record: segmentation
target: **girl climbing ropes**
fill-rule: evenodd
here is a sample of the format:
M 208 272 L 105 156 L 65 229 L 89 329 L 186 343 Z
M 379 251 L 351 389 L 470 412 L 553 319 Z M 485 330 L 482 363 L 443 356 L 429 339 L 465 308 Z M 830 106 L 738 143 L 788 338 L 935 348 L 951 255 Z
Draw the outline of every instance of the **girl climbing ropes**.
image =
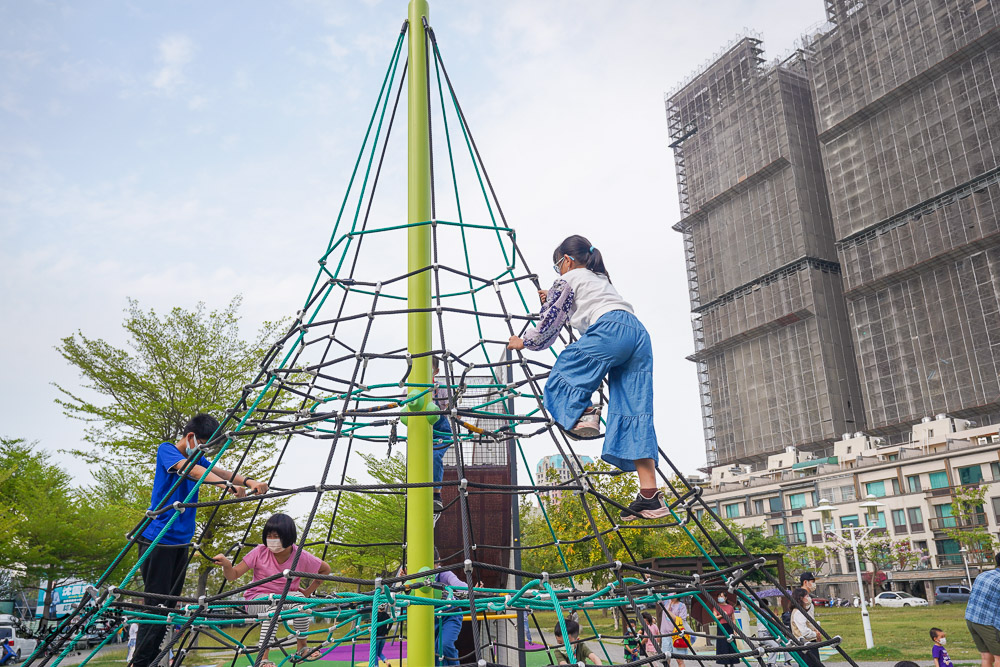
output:
M 215 556 L 212 561 L 222 566 L 226 581 L 232 581 L 252 570 L 252 581 L 257 582 L 290 569 L 305 573 L 329 574 L 332 570 L 328 564 L 304 550 L 300 552 L 296 544 L 297 530 L 293 520 L 287 515 L 278 513 L 271 516 L 265 524 L 262 533 L 262 543 L 246 554 L 239 564 L 234 567 L 231 561 L 222 554 Z M 302 615 L 291 620 L 296 633 L 297 654 L 303 658 L 315 658 L 319 648 L 309 651 L 305 634 L 309 629 L 309 615 Z M 286 581 L 283 576 L 248 589 L 245 593 L 247 601 L 272 595 L 280 596 L 285 588 Z M 309 598 L 320 584 L 320 580 L 314 578 L 304 589 L 300 589 L 300 578 L 293 578 L 287 595 Z M 277 601 L 263 599 L 256 603 L 245 605 L 249 614 L 277 613 Z M 263 622 L 260 631 L 260 644 L 264 641 L 277 619 L 272 616 Z M 262 667 L 273 667 L 274 663 L 267 660 L 268 648 L 261 647 Z M 294 608 L 294 602 L 282 604 L 282 611 Z M 271 637 L 271 643 L 277 639 L 275 632 Z
M 591 406 L 591 397 L 607 375 L 609 383 L 609 407 L 602 459 L 625 471 L 638 471 L 640 492 L 621 517 L 625 521 L 658 518 L 669 514 L 661 492 L 657 490 L 655 472 L 658 450 L 653 420 L 652 352 L 649 334 L 633 313 L 633 307 L 624 300 L 611 283 L 600 252 L 584 236 L 574 235 L 564 240 L 553 252 L 554 269 L 561 276 L 548 291 L 538 291 L 543 304 L 538 326 L 527 330 L 523 337 L 511 336 L 507 348 L 514 349 L 544 350 L 554 342 L 567 319 L 582 336 L 561 353 L 551 371 L 544 389 L 544 407 L 558 424 L 572 437 L 593 437 L 598 435 L 599 416 Z

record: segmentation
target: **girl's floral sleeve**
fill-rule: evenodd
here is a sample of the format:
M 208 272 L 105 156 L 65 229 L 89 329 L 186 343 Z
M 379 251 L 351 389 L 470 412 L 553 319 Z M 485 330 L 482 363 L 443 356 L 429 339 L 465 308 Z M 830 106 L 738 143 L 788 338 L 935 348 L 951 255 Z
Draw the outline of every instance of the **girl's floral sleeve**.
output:
M 566 322 L 574 302 L 574 294 L 572 289 L 565 280 L 557 280 L 549 290 L 546 300 L 540 312 L 540 319 L 538 325 L 527 330 L 522 337 L 522 341 L 527 349 L 537 351 L 545 349 L 551 346 Z

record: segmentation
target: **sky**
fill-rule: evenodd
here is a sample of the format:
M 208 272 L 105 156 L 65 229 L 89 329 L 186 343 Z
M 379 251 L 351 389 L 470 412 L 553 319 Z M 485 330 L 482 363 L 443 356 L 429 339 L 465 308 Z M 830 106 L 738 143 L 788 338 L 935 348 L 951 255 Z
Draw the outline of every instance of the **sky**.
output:
M 0 330 L 0 435 L 38 441 L 83 484 L 91 481 L 86 465 L 58 451 L 81 446 L 83 425 L 62 415 L 53 383 L 77 389 L 82 381 L 54 349 L 60 339 L 77 331 L 123 346 L 122 320 L 128 297 L 162 313 L 175 306 L 223 308 L 235 294 L 243 295 L 243 325 L 249 337 L 261 322 L 293 314 L 300 306 L 325 247 L 407 6 L 402 0 L 254 2 L 7 1 L 0 3 L 0 294 L 5 324 Z M 672 88 L 748 27 L 760 33 L 768 59 L 786 54 L 800 35 L 823 18 L 822 0 L 750 0 L 575 2 L 546 1 L 468 2 L 433 0 L 430 14 L 446 64 L 505 211 L 532 268 L 548 281 L 552 248 L 568 234 L 584 234 L 602 251 L 617 288 L 633 305 L 653 338 L 656 426 L 661 444 L 682 470 L 693 471 L 706 460 L 694 366 L 684 358 L 693 348 L 681 236 L 669 228 L 680 217 L 663 98 Z M 383 216 L 405 214 L 404 152 L 389 153 Z M 384 256 L 379 263 L 396 267 L 403 257 Z M 530 463 L 554 451 L 540 445 Z

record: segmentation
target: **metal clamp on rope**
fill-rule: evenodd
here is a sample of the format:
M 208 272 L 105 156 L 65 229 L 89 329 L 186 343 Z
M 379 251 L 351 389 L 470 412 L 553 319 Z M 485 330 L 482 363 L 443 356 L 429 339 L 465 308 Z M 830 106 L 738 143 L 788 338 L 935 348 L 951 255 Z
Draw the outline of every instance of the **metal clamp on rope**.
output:
M 623 565 L 621 561 L 619 560 L 615 560 L 614 563 L 614 568 L 616 571 L 620 571 L 622 569 Z
M 463 565 L 464 571 L 468 574 L 472 574 L 473 565 L 471 559 L 465 559 Z
M 282 572 L 283 577 L 287 579 L 291 578 L 290 571 L 292 570 L 286 569 Z
M 495 291 L 499 293 L 501 291 L 501 287 L 499 281 L 497 280 L 493 280 L 493 286 L 495 290 Z
M 176 501 L 172 506 L 174 509 L 180 513 L 184 513 L 182 512 L 187 508 L 183 508 L 179 506 L 181 505 L 180 501 Z
M 693 583 L 695 584 L 699 584 L 700 582 L 700 575 L 696 573 L 692 575 Z
M 468 496 L 468 480 L 465 478 L 461 478 L 459 486 L 459 491 L 464 495 Z
M 541 578 L 542 583 L 548 583 L 549 581 L 549 574 L 546 570 L 541 573 L 542 575 L 542 580 Z

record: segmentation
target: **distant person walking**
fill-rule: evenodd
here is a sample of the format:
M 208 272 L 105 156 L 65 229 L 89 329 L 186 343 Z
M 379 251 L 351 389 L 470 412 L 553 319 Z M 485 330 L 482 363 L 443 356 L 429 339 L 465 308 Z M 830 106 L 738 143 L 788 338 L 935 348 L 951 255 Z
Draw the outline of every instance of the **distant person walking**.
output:
M 981 667 L 1000 667 L 1000 662 L 996 662 L 1000 655 L 1000 553 L 995 558 L 997 569 L 981 573 L 974 579 L 965 615 L 968 629 L 981 656 Z

